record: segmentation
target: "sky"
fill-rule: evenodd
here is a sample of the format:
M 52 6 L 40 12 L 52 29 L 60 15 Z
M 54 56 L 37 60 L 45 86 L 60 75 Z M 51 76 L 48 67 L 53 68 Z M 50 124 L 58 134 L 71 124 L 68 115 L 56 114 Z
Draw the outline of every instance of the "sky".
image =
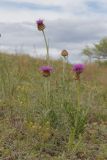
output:
M 81 61 L 85 58 L 81 56 L 83 48 L 88 45 L 91 46 L 94 44 L 99 42 L 102 38 L 107 36 L 107 0 L 49 0 L 0 0 L 0 33 L 3 35 L 0 39 L 0 49 L 2 50 L 7 49 L 8 51 L 14 50 L 14 52 L 27 52 L 31 55 L 45 56 L 45 47 L 42 35 L 42 33 L 37 30 L 36 24 L 36 20 L 43 19 L 46 26 L 46 33 L 50 48 L 50 53 L 52 57 L 59 57 L 61 50 L 66 49 L 69 53 L 71 61 Z

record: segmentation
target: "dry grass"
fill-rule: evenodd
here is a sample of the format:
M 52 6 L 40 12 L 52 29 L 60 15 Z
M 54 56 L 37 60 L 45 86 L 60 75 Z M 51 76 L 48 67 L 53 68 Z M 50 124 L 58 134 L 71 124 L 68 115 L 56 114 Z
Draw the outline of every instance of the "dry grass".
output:
M 75 81 L 73 78 L 73 74 L 71 70 L 71 65 L 66 65 L 66 73 L 65 82 L 63 85 L 62 78 L 62 61 L 51 61 L 51 65 L 54 67 L 54 71 L 51 76 L 49 81 L 50 85 L 50 96 L 48 93 L 48 101 L 46 106 L 46 96 L 45 79 L 39 71 L 39 67 L 46 64 L 45 60 L 34 59 L 28 56 L 16 56 L 12 55 L 0 54 L 0 159 L 3 160 L 81 160 L 107 160 L 107 86 L 107 65 L 102 63 L 100 64 L 92 64 L 86 65 L 85 72 L 81 75 L 80 100 L 81 98 L 80 104 L 81 108 L 78 115 L 78 121 L 76 131 L 75 130 L 75 117 L 77 114 L 77 90 Z

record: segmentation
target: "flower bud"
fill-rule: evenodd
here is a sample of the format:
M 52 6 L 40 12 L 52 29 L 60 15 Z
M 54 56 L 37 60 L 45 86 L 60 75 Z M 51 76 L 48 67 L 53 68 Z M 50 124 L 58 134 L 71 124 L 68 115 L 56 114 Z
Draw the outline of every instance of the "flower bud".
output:
M 40 68 L 41 72 L 42 70 L 42 75 L 45 77 L 49 77 L 51 72 L 52 72 L 53 68 L 49 66 L 43 66 L 41 67 Z
M 68 54 L 67 50 L 62 50 L 61 55 L 64 57 L 68 56 Z
M 44 26 L 43 20 L 37 20 L 36 24 L 37 22 L 37 27 L 39 31 L 43 31 L 45 28 L 45 24 Z

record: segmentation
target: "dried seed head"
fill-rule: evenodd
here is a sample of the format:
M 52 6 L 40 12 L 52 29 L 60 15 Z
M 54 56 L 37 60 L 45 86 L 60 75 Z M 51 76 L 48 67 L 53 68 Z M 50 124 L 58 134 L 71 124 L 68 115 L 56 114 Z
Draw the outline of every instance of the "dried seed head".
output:
M 68 56 L 68 54 L 67 50 L 62 50 L 61 55 L 64 57 Z

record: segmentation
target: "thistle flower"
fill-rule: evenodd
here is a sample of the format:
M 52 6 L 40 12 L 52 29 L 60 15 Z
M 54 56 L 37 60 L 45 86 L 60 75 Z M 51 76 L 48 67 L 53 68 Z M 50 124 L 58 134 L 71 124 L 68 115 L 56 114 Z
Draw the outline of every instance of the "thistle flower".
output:
M 46 54 L 47 52 L 46 56 L 47 62 L 49 66 L 49 48 L 47 40 L 44 29 L 45 29 L 45 24 L 44 26 L 43 20 L 40 19 L 36 21 L 38 30 L 41 31 L 42 31 L 45 43 L 46 49 Z
M 67 50 L 62 50 L 61 55 L 64 57 L 68 56 L 68 54 Z
M 74 64 L 73 67 L 73 71 L 80 74 L 81 73 L 83 72 L 84 68 L 84 64 Z
M 72 70 L 76 73 L 75 78 L 76 80 L 80 80 L 80 75 L 84 70 L 85 67 L 84 64 L 74 64 Z
M 40 71 L 42 71 L 43 76 L 46 77 L 50 76 L 50 74 L 53 70 L 53 68 L 49 66 L 41 66 L 40 69 Z
M 45 28 L 45 24 L 44 26 L 43 20 L 40 19 L 36 21 L 38 30 L 41 31 L 43 31 Z

